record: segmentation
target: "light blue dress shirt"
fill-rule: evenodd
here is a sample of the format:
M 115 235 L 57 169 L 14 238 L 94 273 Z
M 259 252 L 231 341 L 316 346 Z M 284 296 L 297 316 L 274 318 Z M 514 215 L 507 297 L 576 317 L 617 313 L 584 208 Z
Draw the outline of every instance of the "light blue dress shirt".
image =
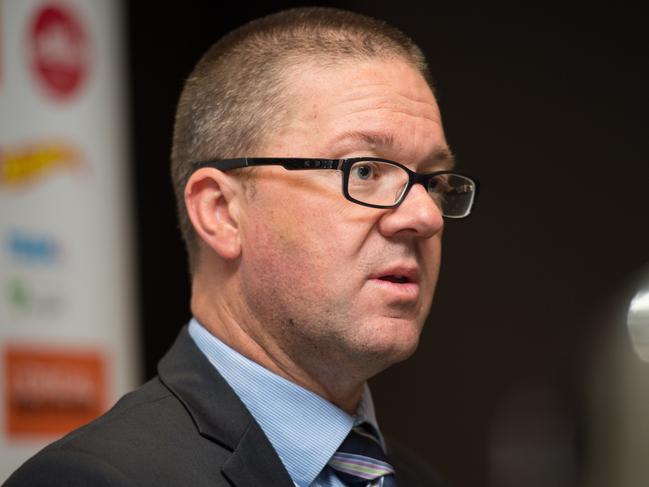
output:
M 356 415 L 352 416 L 318 395 L 274 373 L 245 357 L 215 337 L 193 318 L 189 325 L 189 333 L 198 347 L 228 383 L 246 406 L 268 438 L 295 484 L 299 487 L 345 487 L 327 463 L 354 426 L 368 421 L 379 433 L 370 392 L 366 384 Z

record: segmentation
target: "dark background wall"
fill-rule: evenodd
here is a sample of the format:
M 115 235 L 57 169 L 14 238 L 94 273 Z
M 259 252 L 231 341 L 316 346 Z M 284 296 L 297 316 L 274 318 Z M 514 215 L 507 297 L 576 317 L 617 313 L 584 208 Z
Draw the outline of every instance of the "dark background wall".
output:
M 427 53 L 436 82 L 448 138 L 464 171 L 479 178 L 483 187 L 474 217 L 447 225 L 441 281 L 418 354 L 372 381 L 381 426 L 389 435 L 410 444 L 439 468 L 452 485 L 584 485 L 592 454 L 588 378 L 594 361 L 592 344 L 611 333 L 625 337 L 621 321 L 602 319 L 606 309 L 624 304 L 633 274 L 649 260 L 649 176 L 646 18 L 630 11 L 500 13 L 484 8 L 446 14 L 402 2 L 320 2 L 381 17 L 410 34 Z M 129 3 L 133 162 L 136 187 L 142 341 L 146 378 L 155 374 L 155 365 L 188 317 L 189 286 L 183 246 L 176 228 L 174 204 L 168 170 L 173 111 L 183 81 L 200 55 L 214 40 L 245 21 L 298 3 L 291 2 L 229 3 L 227 10 L 218 2 Z M 556 443 L 561 446 L 558 460 L 548 453 Z

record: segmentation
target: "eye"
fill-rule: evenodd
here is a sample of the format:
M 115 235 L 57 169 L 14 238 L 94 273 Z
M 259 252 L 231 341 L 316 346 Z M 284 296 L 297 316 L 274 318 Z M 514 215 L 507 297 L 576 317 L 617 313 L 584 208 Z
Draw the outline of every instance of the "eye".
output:
M 352 176 L 357 179 L 365 181 L 375 179 L 379 176 L 379 172 L 376 164 L 366 163 L 356 164 L 352 169 Z
M 444 195 L 449 192 L 452 188 L 449 184 L 448 176 L 444 175 L 440 175 L 433 178 L 429 181 L 428 186 L 428 192 L 433 193 Z

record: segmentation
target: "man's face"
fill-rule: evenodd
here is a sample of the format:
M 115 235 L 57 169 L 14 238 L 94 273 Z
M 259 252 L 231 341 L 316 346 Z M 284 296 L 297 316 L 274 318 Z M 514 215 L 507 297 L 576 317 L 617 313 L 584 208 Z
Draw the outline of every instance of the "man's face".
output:
M 266 349 L 276 348 L 307 369 L 337 365 L 369 376 L 413 353 L 432 300 L 439 269 L 443 223 L 441 213 L 421 185 L 414 186 L 398 209 L 376 209 L 357 205 L 345 199 L 342 193 L 342 172 L 334 170 L 290 171 L 280 167 L 263 167 L 255 170 L 254 189 L 244 205 L 242 215 L 241 293 L 252 317 L 247 330 Z M 448 168 L 451 163 L 438 107 L 429 87 L 417 70 L 399 59 L 352 61 L 326 69 L 313 64 L 299 66 L 288 75 L 294 102 L 285 122 L 254 156 L 339 158 L 372 156 L 395 160 L 421 173 Z

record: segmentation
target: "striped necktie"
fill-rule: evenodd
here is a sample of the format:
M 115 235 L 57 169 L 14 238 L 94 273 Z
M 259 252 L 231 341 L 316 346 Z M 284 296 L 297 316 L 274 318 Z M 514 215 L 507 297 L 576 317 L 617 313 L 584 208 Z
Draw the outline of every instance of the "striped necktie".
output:
M 338 477 L 347 485 L 357 487 L 366 486 L 397 487 L 394 478 L 394 468 L 389 464 L 378 439 L 367 427 L 361 425 L 353 428 L 329 462 L 329 466 L 334 469 Z

